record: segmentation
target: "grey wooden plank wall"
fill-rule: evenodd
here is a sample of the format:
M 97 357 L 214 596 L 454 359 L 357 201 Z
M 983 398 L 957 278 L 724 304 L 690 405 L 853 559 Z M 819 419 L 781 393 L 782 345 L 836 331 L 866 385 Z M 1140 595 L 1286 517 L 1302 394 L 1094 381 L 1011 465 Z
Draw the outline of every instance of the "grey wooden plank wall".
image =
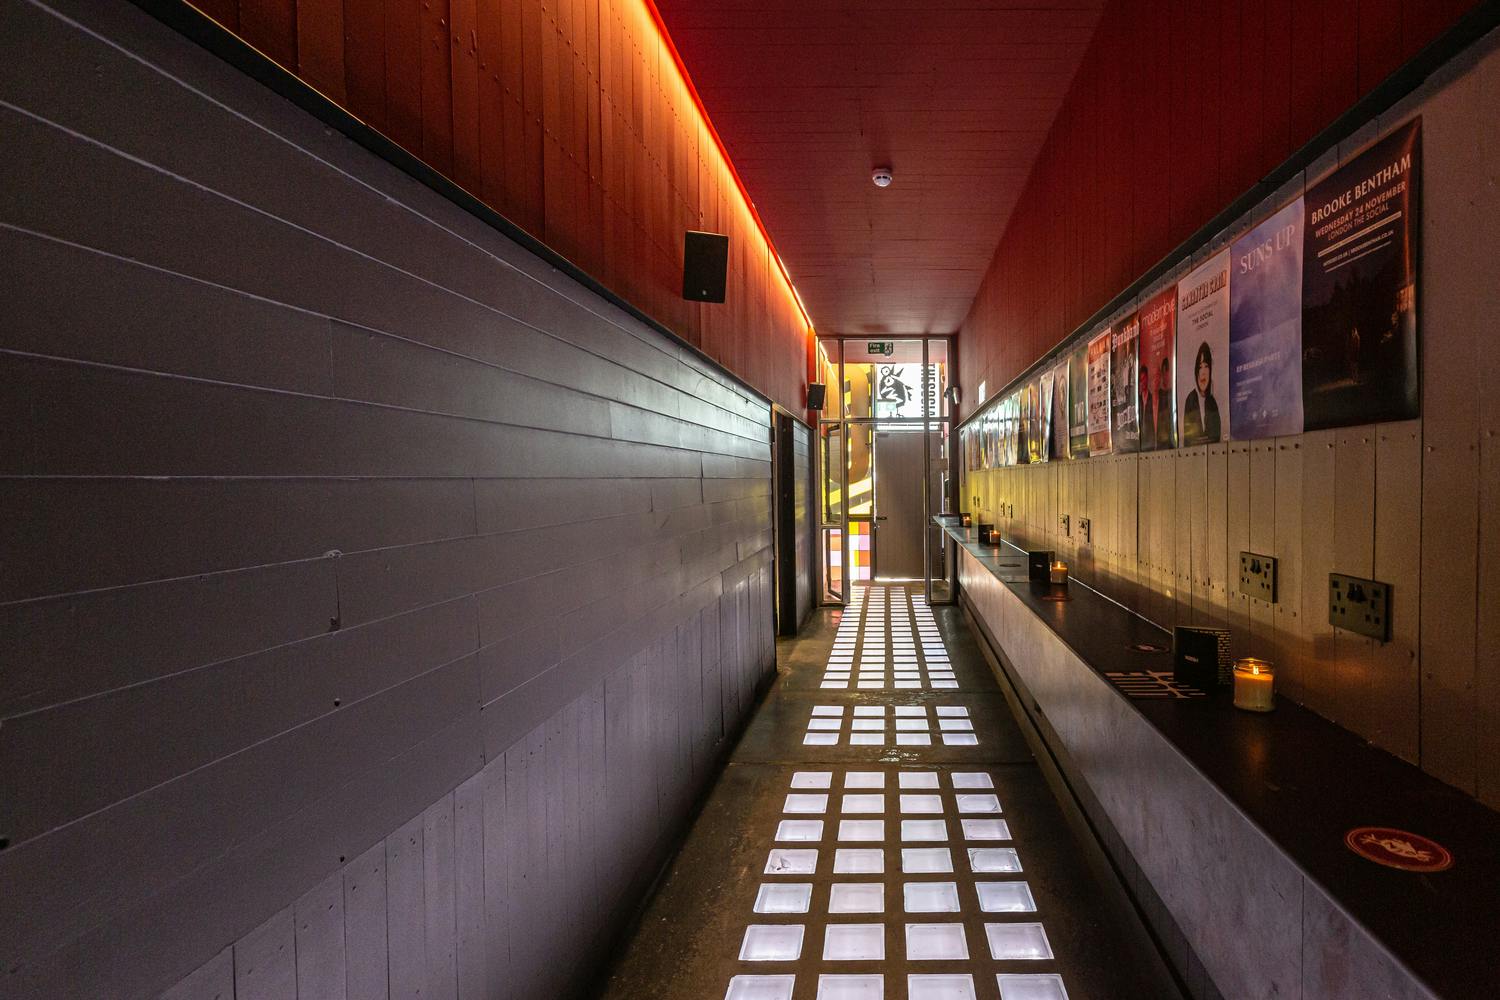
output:
M 982 511 L 1015 504 L 1014 534 L 1069 556 L 1078 575 L 1169 628 L 1176 621 L 1234 627 L 1236 655 L 1255 653 L 1277 661 L 1282 692 L 1491 805 L 1500 808 L 1500 610 L 1493 596 L 1500 582 L 1500 355 L 1483 335 L 1500 309 L 1500 288 L 1484 243 L 1500 230 L 1500 188 L 1494 180 L 1500 145 L 1500 41 L 1492 34 L 1307 172 L 1314 179 L 1416 113 L 1423 117 L 1422 262 L 1423 414 L 1420 420 L 1306 433 L 1290 437 L 971 473 L 964 494 L 980 496 Z M 1393 584 L 1393 641 L 1383 644 L 1328 626 L 1326 596 L 1329 571 L 1376 578 Z M 1279 602 L 1273 606 L 1238 593 L 1238 553 L 1246 549 L 1279 558 Z M 1092 545 L 1083 544 L 1075 526 L 1083 516 L 1092 519 Z M 1073 537 L 1060 535 L 1059 515 L 1073 518 Z
M 768 405 L 478 222 L 120 0 L 0 0 L 0 302 L 0 512 L 0 935 L 0 993 L 7 997 L 317 998 L 567 996 L 590 975 L 773 667 Z

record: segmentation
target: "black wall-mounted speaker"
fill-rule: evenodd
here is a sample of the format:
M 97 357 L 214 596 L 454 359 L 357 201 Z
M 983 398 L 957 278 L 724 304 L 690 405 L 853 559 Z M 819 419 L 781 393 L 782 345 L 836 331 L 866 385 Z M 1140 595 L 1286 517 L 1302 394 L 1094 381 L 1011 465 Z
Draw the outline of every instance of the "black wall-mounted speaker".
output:
M 684 243 L 683 298 L 687 300 L 720 303 L 725 302 L 728 247 L 728 236 L 687 230 Z
M 822 383 L 809 383 L 807 393 L 807 405 L 810 410 L 820 411 L 824 408 L 826 389 L 826 385 Z

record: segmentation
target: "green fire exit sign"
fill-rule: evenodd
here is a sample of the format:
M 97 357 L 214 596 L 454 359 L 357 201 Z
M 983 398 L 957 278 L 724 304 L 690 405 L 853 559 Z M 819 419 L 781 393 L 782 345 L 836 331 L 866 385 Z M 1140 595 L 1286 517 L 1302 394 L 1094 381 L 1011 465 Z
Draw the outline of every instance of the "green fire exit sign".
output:
M 867 343 L 867 353 L 871 355 L 893 356 L 894 352 L 894 342 L 886 341 L 872 341 Z

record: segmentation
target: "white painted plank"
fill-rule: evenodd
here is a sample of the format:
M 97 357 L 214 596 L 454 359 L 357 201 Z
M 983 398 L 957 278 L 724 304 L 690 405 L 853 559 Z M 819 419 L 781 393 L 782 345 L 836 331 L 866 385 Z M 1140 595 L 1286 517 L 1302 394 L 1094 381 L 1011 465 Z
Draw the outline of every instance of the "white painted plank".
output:
M 1226 499 L 1225 542 L 1223 579 L 1226 591 L 1225 598 L 1229 626 L 1232 630 L 1231 651 L 1235 658 L 1251 655 L 1248 599 L 1238 591 L 1238 554 L 1249 546 L 1250 490 L 1250 444 L 1242 441 L 1232 441 L 1227 447 L 1225 495 Z
M 1420 698 L 1419 630 L 1420 584 L 1421 425 L 1419 420 L 1377 426 L 1376 435 L 1373 576 L 1392 587 L 1391 642 L 1374 644 L 1370 652 L 1369 698 L 1371 727 L 1368 735 L 1378 745 L 1415 764 L 1419 753 Z
M 1292 698 L 1304 702 L 1303 689 L 1307 673 L 1311 668 L 1311 653 L 1302 612 L 1302 589 L 1305 572 L 1302 563 L 1302 438 L 1298 436 L 1277 439 L 1275 463 L 1276 486 L 1274 520 L 1274 553 L 1278 559 L 1278 601 L 1275 607 L 1273 646 L 1278 667 L 1277 684 Z
M 1339 429 L 1335 432 L 1334 525 L 1334 556 L 1333 571 L 1368 578 L 1373 576 L 1374 552 L 1375 433 L 1372 426 Z M 1335 666 L 1338 688 L 1334 720 L 1368 738 L 1373 725 L 1370 696 L 1373 685 L 1373 639 L 1335 628 Z
M 1302 681 L 1302 688 L 1307 706 L 1329 718 L 1335 717 L 1338 694 L 1333 628 L 1328 624 L 1328 575 L 1334 565 L 1334 517 L 1335 431 L 1308 432 L 1303 438 L 1303 474 L 1301 595 L 1304 638 L 1310 654 Z

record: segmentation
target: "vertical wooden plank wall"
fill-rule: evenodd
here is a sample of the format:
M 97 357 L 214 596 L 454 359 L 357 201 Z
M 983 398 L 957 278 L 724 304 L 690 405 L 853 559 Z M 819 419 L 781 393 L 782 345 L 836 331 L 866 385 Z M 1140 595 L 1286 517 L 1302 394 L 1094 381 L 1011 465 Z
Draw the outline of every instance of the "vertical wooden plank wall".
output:
M 726 161 L 701 117 L 647 6 L 642 0 L 237 0 L 186 0 L 517 224 L 639 308 L 790 410 L 802 409 L 806 324 Z M 683 233 L 692 228 L 729 234 L 733 250 L 725 305 L 684 302 L 680 296 Z
M 0 197 L 4 437 L 0 437 L 0 780 L 1 994 L 7 997 L 528 998 L 572 995 L 609 945 L 773 667 L 768 402 L 122 0 L 0 0 L 0 155 L 9 181 Z M 487 72 L 493 5 L 475 6 L 478 64 L 449 60 L 424 7 L 391 2 L 383 31 L 430 71 L 382 89 L 391 119 L 475 169 L 473 141 L 431 124 L 449 113 L 440 84 L 457 70 Z M 344 12 L 346 59 L 369 43 L 358 5 L 300 3 L 301 20 Z M 345 76 L 352 89 L 380 74 Z
M 1235 0 L 1214 0 L 1188 5 L 1137 0 L 1106 3 L 1092 41 L 1038 156 L 957 340 L 963 398 L 976 401 L 978 384 L 1003 387 L 1219 212 L 1477 4 L 1477 0 L 1278 0 L 1248 8 Z
M 1234 628 L 1236 654 L 1262 654 L 1278 662 L 1283 693 L 1491 805 L 1500 806 L 1500 739 L 1493 735 L 1500 670 L 1494 643 L 1500 618 L 1487 598 L 1500 578 L 1500 469 L 1494 351 L 1481 347 L 1486 322 L 1500 305 L 1493 283 L 1469 262 L 1483 259 L 1481 220 L 1497 217 L 1493 139 L 1500 116 L 1500 38 L 1477 45 L 1361 134 L 1366 141 L 1420 113 L 1424 129 L 1423 244 L 1423 415 L 1420 420 L 1312 432 L 1288 437 L 972 473 L 962 491 L 984 497 L 986 511 L 1002 497 L 1015 503 L 1026 541 L 1081 555 L 1073 564 L 1081 577 L 1164 625 L 1191 620 Z M 1027 494 L 1015 485 L 1037 475 L 1095 490 L 1122 466 L 1135 468 L 1133 517 L 1095 518 L 1094 553 L 1128 553 L 1134 537 L 1133 569 L 1089 558 L 1081 541 L 1059 535 L 1057 513 L 1085 516 L 1096 506 L 1065 487 L 1056 512 L 1043 519 L 1021 509 Z M 1386 644 L 1331 628 L 1327 622 L 1327 577 L 1333 571 L 1378 578 L 1393 585 L 1393 638 Z M 1279 600 L 1275 606 L 1240 595 L 1237 556 L 1242 550 L 1274 555 L 1280 561 Z M 1360 151 L 1356 140 L 1323 159 L 1309 175 L 1314 178 Z

